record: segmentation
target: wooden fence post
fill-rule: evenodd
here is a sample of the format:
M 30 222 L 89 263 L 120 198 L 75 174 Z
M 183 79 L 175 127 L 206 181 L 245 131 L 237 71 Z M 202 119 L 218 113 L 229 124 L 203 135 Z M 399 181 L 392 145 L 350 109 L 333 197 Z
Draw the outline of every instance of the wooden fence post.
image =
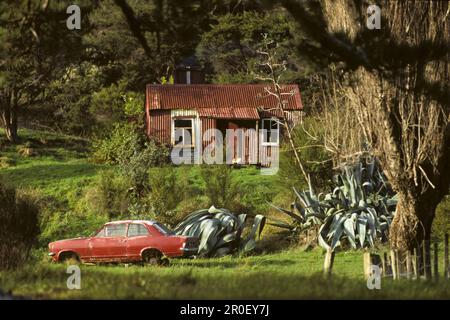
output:
M 390 273 L 390 275 L 393 279 L 393 267 L 392 258 L 390 253 L 387 254 L 387 259 L 388 269 Z
M 418 243 L 416 251 L 417 255 L 416 259 L 417 257 L 418 274 L 418 278 L 421 278 L 425 274 L 424 270 L 423 251 L 423 244 Z
M 417 248 L 414 248 L 414 255 L 412 261 L 413 265 L 414 279 L 418 279 L 419 278 L 418 267 L 418 261 L 417 252 L 418 252 Z
M 401 278 L 401 274 L 402 268 L 401 270 L 400 260 L 399 251 L 397 250 L 395 250 L 395 259 L 397 276 L 397 280 Z
M 423 275 L 424 279 L 427 279 L 426 262 L 426 249 L 425 240 L 423 240 L 422 243 L 422 263 Z
M 370 277 L 371 271 L 371 261 L 370 252 L 364 252 L 363 257 L 364 275 L 365 279 L 367 279 Z
M 364 273 L 365 279 L 368 279 L 372 273 L 372 265 L 374 265 L 380 268 L 382 268 L 382 264 L 383 264 L 382 258 L 379 254 L 375 254 L 368 252 L 364 252 L 363 257 Z
M 433 269 L 434 277 L 436 281 L 439 279 L 438 262 L 438 244 L 436 241 L 434 244 L 434 254 Z
M 423 249 L 424 253 L 424 269 L 425 279 L 427 280 L 431 279 L 432 275 L 431 258 L 430 241 L 428 240 L 424 240 L 423 244 L 424 250 Z
M 330 248 L 327 250 L 324 262 L 324 274 L 328 276 L 330 276 L 331 275 L 334 261 L 335 252 Z
M 447 278 L 448 279 L 450 275 L 448 274 L 450 273 L 449 266 L 449 246 L 448 248 L 449 242 L 449 235 L 447 234 L 445 234 L 444 247 L 444 272 L 445 278 Z
M 397 273 L 398 271 L 396 261 L 396 255 L 394 250 L 391 250 L 390 255 L 391 253 L 391 265 L 393 277 L 393 280 L 397 280 L 398 275 Z
M 406 269 L 407 279 L 410 279 L 411 277 L 411 253 L 408 249 L 406 252 Z

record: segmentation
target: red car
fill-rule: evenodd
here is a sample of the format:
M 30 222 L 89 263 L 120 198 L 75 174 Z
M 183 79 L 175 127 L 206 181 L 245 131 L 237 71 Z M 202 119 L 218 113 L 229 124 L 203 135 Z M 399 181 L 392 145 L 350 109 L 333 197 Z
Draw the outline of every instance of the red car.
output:
M 63 240 L 53 242 L 49 244 L 49 255 L 55 261 L 62 261 L 74 259 L 80 262 L 145 262 L 151 264 L 161 264 L 168 261 L 165 257 L 182 257 L 195 255 L 197 253 L 199 241 L 197 238 L 174 235 L 171 231 L 161 224 L 153 221 L 143 220 L 127 220 L 107 223 L 92 237 Z

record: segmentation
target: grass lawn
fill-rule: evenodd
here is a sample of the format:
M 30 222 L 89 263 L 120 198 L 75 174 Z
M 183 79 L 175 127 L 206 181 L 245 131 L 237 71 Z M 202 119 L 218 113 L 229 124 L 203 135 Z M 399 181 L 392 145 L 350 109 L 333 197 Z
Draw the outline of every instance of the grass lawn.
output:
M 351 251 L 337 254 L 332 278 L 326 278 L 320 272 L 323 260 L 323 252 L 319 249 L 306 252 L 299 249 L 293 249 L 274 254 L 246 257 L 226 257 L 218 259 L 172 260 L 171 267 L 131 266 L 127 267 L 123 265 L 107 266 L 81 265 L 81 290 L 68 290 L 66 286 L 67 277 L 66 266 L 42 262 L 8 273 L 0 273 L 0 287 L 17 295 L 35 298 L 65 299 L 70 298 L 95 299 L 353 299 L 403 299 L 410 298 L 433 299 L 450 298 L 450 281 L 442 280 L 438 283 L 420 281 L 393 281 L 389 279 L 382 279 L 380 290 L 369 290 L 363 277 L 362 258 L 362 251 Z
M 23 129 L 18 131 L 23 143 L 18 145 L 7 145 L 0 148 L 0 156 L 9 158 L 13 160 L 14 164 L 6 168 L 0 168 L 0 179 L 8 184 L 27 189 L 36 189 L 43 195 L 58 198 L 64 198 L 69 191 L 88 184 L 95 176 L 98 170 L 106 167 L 104 166 L 91 163 L 86 159 L 88 151 L 88 141 L 80 138 L 69 136 L 63 136 L 52 133 Z M 33 155 L 27 157 L 21 156 L 18 150 L 29 146 L 33 151 Z M 0 129 L 0 136 L 2 132 Z

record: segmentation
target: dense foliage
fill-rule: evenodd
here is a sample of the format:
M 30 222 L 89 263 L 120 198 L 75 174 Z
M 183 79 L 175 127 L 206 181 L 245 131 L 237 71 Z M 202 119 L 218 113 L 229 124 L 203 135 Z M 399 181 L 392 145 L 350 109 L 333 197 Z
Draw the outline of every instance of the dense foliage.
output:
M 210 81 L 221 83 L 249 83 L 257 81 L 254 73 L 258 66 L 260 59 L 258 54 L 264 34 L 269 34 L 272 40 L 276 43 L 279 56 L 289 62 L 287 71 L 283 81 L 290 82 L 298 80 L 308 72 L 309 64 L 304 62 L 304 57 L 300 58 L 292 46 L 298 43 L 301 37 L 301 31 L 297 30 L 285 11 L 281 10 L 275 10 L 270 13 L 262 13 L 247 11 L 238 14 L 230 13 L 216 18 L 211 30 L 203 34 L 196 51 L 199 58 L 211 70 Z
M 0 183 L 0 269 L 13 268 L 20 266 L 23 262 L 27 260 L 31 247 L 35 244 L 39 233 L 38 218 L 38 208 L 33 199 L 26 195 L 19 193 L 14 189 L 6 187 Z

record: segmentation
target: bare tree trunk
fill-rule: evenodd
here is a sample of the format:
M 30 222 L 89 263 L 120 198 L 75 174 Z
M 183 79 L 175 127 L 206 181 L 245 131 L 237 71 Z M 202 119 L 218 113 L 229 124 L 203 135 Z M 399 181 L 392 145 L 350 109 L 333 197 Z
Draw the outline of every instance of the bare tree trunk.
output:
M 18 104 L 16 95 L 15 91 L 12 91 L 10 98 L 4 100 L 4 105 L 0 108 L 2 121 L 4 126 L 7 140 L 15 144 L 18 140 L 18 117 L 17 110 Z
M 306 171 L 299 154 L 292 133 L 293 128 L 290 124 L 287 118 L 287 113 L 284 107 L 286 102 L 285 98 L 293 95 L 295 93 L 283 93 L 279 82 L 282 74 L 286 71 L 286 61 L 278 61 L 276 57 L 276 52 L 274 52 L 269 48 L 272 42 L 268 37 L 265 33 L 263 43 L 263 50 L 259 50 L 258 52 L 263 58 L 264 62 L 259 65 L 266 68 L 267 74 L 263 76 L 257 76 L 258 80 L 270 81 L 273 87 L 274 88 L 265 88 L 266 93 L 276 98 L 277 104 L 274 110 L 280 111 L 283 116 L 280 122 L 284 126 L 290 146 L 294 154 L 295 160 L 306 182 L 310 185 L 310 176 Z
M 391 243 L 394 248 L 412 250 L 418 246 L 424 240 L 430 240 L 432 223 L 433 221 L 437 204 L 418 204 L 418 200 L 400 194 L 399 201 L 396 208 L 396 213 L 390 229 L 390 239 Z

